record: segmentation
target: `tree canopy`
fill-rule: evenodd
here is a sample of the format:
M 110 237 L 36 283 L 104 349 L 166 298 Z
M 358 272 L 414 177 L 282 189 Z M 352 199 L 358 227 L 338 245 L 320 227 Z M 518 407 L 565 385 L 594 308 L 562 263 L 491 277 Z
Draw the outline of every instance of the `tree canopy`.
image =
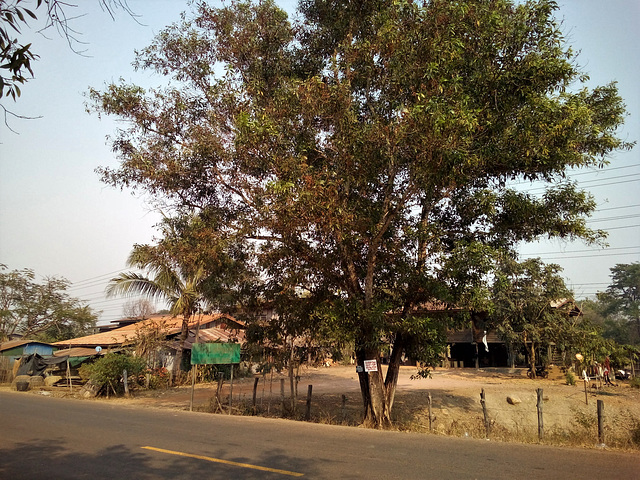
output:
M 537 356 L 536 348 L 552 342 L 559 343 L 561 335 L 567 336 L 573 329 L 569 328 L 571 321 L 570 311 L 562 306 L 567 305 L 570 310 L 573 305 L 573 294 L 566 286 L 560 274 L 561 268 L 554 264 L 545 265 L 538 259 L 528 259 L 520 263 L 508 257 L 502 258 L 496 271 L 492 291 L 493 308 L 490 314 L 498 332 L 508 344 L 525 346 L 528 350 L 531 373 L 535 379 L 535 367 L 540 360 Z
M 64 340 L 89 334 L 97 322 L 97 315 L 86 305 L 78 299 L 70 296 L 67 291 L 70 284 L 66 279 L 53 277 L 47 278 L 41 283 L 36 282 L 34 270 L 28 269 L 6 271 L 5 265 L 0 265 L 0 341 L 5 341 L 10 335 L 19 334 L 26 338 L 50 342 Z
M 221 9 L 198 3 L 193 13 L 160 33 L 152 44 L 138 53 L 135 65 L 167 77 L 166 86 L 149 91 L 122 82 L 89 92 L 96 112 L 117 116 L 127 123 L 112 140 L 121 166 L 99 170 L 106 183 L 145 192 L 176 215 L 197 215 L 214 225 L 216 238 L 254 241 L 253 257 L 265 277 L 284 294 L 304 290 L 306 299 L 355 341 L 357 362 L 379 360 L 383 341 L 392 345 L 386 379 L 380 371 L 359 374 L 366 424 L 389 424 L 401 354 L 412 349 L 428 362 L 437 357 L 437 342 L 447 324 L 426 305 L 484 308 L 488 301 L 487 279 L 499 255 L 512 254 L 518 242 L 548 237 L 599 242 L 606 233 L 589 229 L 584 221 L 596 206 L 593 197 L 565 178 L 568 169 L 604 166 L 611 151 L 631 147 L 615 135 L 626 113 L 614 83 L 589 90 L 581 85 L 585 78 L 553 15 L 554 1 L 370 1 L 304 0 L 300 2 L 301 21 L 294 23 L 271 0 L 255 3 L 236 1 Z M 543 196 L 523 191 L 518 182 L 545 185 Z
M 610 269 L 612 281 L 606 291 L 598 293 L 597 300 L 594 305 L 594 309 L 603 319 L 606 333 L 611 337 L 617 339 L 619 343 L 640 344 L 640 262 L 625 264 L 617 264 Z

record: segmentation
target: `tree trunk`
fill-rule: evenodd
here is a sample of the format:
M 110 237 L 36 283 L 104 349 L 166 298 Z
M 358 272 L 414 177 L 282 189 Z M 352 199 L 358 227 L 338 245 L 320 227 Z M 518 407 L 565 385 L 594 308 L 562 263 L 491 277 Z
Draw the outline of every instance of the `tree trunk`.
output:
M 295 347 L 294 342 L 294 338 L 292 335 L 291 340 L 291 347 L 290 356 L 288 364 L 288 372 L 290 384 L 290 411 L 292 415 L 296 415 L 297 392 L 295 387 L 294 370 L 295 351 L 294 350 Z
M 391 426 L 391 412 L 394 401 L 398 378 L 401 356 L 403 351 L 401 337 L 394 344 L 386 377 L 384 381 L 382 372 L 379 352 L 375 350 L 360 349 L 356 351 L 356 364 L 364 369 L 364 360 L 376 360 L 377 371 L 367 372 L 359 372 L 359 378 L 364 410 L 363 425 L 370 428 L 387 428 Z
M 175 385 L 178 378 L 180 374 L 183 355 L 184 345 L 187 338 L 188 334 L 190 315 L 184 315 L 182 324 L 181 329 L 181 333 L 179 339 L 179 343 L 174 362 L 172 370 L 171 380 L 171 384 Z
M 531 340 L 530 353 L 530 358 L 531 378 L 535 379 L 536 377 L 536 367 L 535 345 L 533 341 L 534 340 Z
M 389 360 L 389 364 L 385 380 L 386 402 L 389 413 L 391 412 L 393 407 L 401 362 L 405 344 L 403 333 L 398 333 L 395 339 Z

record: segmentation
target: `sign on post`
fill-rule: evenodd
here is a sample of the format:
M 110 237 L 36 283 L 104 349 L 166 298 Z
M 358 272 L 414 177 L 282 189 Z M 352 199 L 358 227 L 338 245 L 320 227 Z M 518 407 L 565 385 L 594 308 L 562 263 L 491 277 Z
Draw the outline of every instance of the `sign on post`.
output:
M 364 368 L 365 372 L 374 372 L 378 370 L 377 367 L 377 362 L 374 358 L 374 360 L 364 360 Z
M 240 364 L 240 352 L 241 348 L 240 344 L 234 343 L 197 343 L 192 345 L 191 360 L 191 365 L 210 364 Z

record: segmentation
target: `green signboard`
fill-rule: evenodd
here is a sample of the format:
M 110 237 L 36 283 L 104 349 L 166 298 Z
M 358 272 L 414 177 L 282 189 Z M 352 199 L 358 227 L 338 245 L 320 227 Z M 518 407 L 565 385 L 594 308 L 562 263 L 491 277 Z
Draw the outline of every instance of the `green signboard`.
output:
M 232 343 L 197 343 L 192 345 L 191 358 L 191 365 L 202 364 L 236 364 L 240 363 L 240 344 Z

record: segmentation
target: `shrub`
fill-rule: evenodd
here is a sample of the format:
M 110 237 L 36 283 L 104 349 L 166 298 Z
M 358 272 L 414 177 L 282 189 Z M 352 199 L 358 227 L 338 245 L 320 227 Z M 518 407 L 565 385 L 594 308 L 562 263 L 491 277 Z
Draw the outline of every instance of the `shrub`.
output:
M 576 377 L 573 371 L 569 370 L 566 371 L 565 376 L 567 385 L 575 385 L 576 383 Z
M 135 380 L 146 367 L 146 363 L 144 359 L 127 354 L 120 354 L 110 353 L 90 364 L 83 365 L 80 370 L 80 375 L 84 378 L 89 380 L 96 385 L 104 385 L 108 389 L 110 388 L 116 395 L 124 393 L 124 384 L 122 380 L 123 371 L 127 369 L 128 378 L 129 382 L 135 382 Z
M 630 380 L 630 386 L 633 388 L 640 388 L 640 377 L 635 377 Z
M 148 389 L 165 389 L 169 387 L 170 383 L 170 373 L 166 368 L 162 367 L 156 367 L 155 369 L 147 368 L 142 372 L 138 378 L 138 382 L 145 385 Z

